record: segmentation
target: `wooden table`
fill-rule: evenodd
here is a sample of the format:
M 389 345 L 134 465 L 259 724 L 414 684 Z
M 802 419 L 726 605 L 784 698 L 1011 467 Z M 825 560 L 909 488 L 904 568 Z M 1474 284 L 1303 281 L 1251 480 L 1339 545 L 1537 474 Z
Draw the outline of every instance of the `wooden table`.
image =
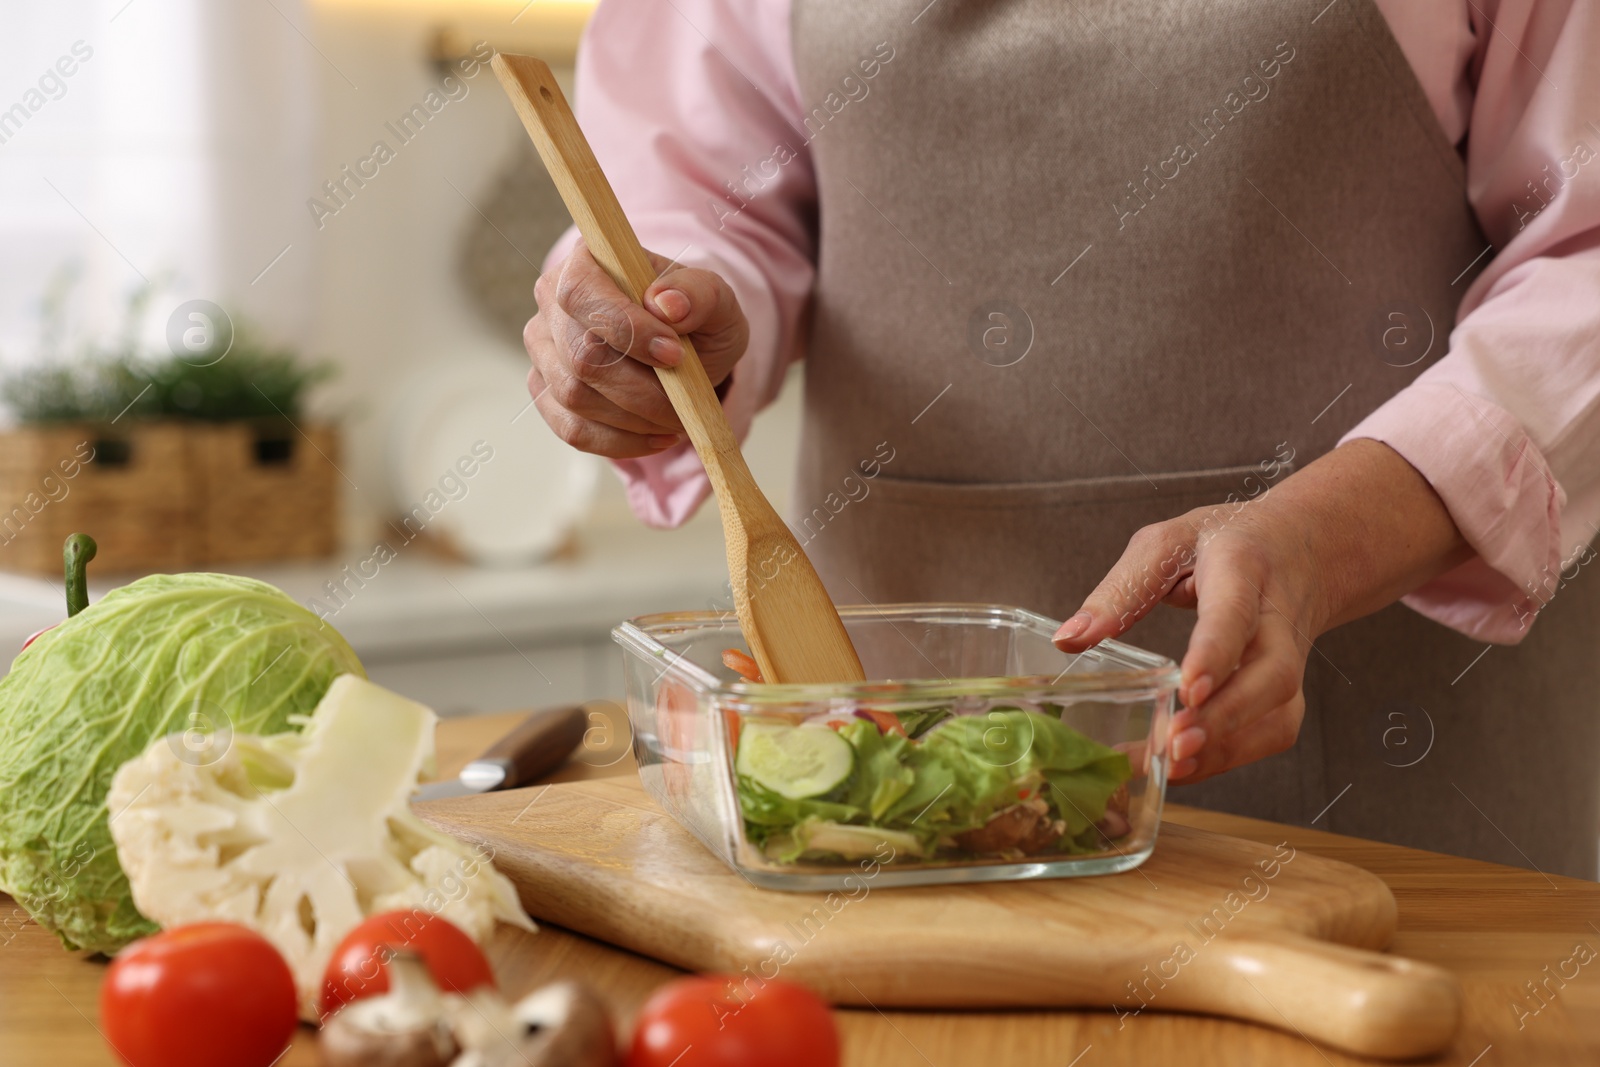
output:
M 1400 903 L 1400 930 L 1393 951 L 1450 968 L 1460 975 L 1466 988 L 1467 1017 L 1456 1046 L 1436 1063 L 1478 1067 L 1600 1065 L 1600 885 L 1232 816 L 1172 806 L 1167 819 L 1272 844 L 1287 840 L 1298 848 L 1362 866 L 1384 877 Z M 1240 1023 L 1148 1012 L 1121 1023 L 1111 1012 L 968 1013 L 838 1010 L 848 1064 L 864 1067 L 953 1067 L 1026 1064 L 1030 1067 L 1097 1067 L 1114 1064 L 1339 1066 L 1366 1062 L 1314 1046 L 1300 1037 Z M 35 925 L 12 920 L 0 937 L 0 1067 L 82 1067 L 115 1063 L 95 1029 L 97 995 L 104 964 L 62 950 L 53 937 Z M 548 925 L 535 936 L 504 927 L 490 952 L 504 988 L 516 995 L 558 977 L 579 977 L 601 990 L 625 1025 L 651 990 L 675 975 L 674 969 Z M 515 723 L 514 714 L 447 721 L 439 730 L 440 769 L 449 774 Z M 620 737 L 581 753 L 556 779 L 633 772 Z M 313 1034 L 306 1029 L 280 1062 L 281 1067 L 308 1067 L 318 1062 Z M 0 917 L 13 915 L 12 903 L 0 895 Z M 1568 963 L 1582 944 L 1587 965 Z

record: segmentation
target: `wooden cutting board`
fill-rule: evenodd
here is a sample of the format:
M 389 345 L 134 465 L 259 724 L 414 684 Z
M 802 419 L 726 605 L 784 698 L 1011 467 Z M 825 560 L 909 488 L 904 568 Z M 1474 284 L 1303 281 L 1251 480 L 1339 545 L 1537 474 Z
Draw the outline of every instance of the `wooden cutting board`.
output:
M 689 970 L 730 972 L 749 985 L 778 976 L 808 985 L 838 1005 L 941 1008 L 1084 1007 L 1118 1012 L 1189 1011 L 1228 1016 L 1282 1028 L 1357 1054 L 1387 1058 L 1420 1056 L 1448 1047 L 1460 1022 L 1461 990 L 1455 977 L 1439 968 L 1381 954 L 1396 929 L 1396 902 L 1384 882 L 1361 869 L 1329 859 L 1165 823 L 1153 857 L 1137 870 L 1111 876 L 914 888 L 874 888 L 868 873 L 853 892 L 795 893 L 758 889 L 723 864 L 655 804 L 631 775 L 418 804 L 422 818 L 452 835 L 493 849 L 495 865 L 516 883 L 530 915 Z

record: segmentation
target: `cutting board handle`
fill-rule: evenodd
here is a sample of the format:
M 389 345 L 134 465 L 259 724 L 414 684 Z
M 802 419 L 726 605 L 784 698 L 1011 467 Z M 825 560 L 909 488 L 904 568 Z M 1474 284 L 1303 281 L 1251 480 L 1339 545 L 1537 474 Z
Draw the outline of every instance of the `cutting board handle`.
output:
M 1154 994 L 1153 1005 L 1249 1019 L 1272 1027 L 1297 1032 L 1309 1039 L 1364 1056 L 1389 1059 L 1405 1059 L 1433 1054 L 1450 1046 L 1460 1025 L 1463 995 L 1458 979 L 1440 967 L 1286 933 L 1267 937 L 1221 937 L 1193 949 L 1193 958 L 1181 966 L 1183 978 L 1169 983 Z

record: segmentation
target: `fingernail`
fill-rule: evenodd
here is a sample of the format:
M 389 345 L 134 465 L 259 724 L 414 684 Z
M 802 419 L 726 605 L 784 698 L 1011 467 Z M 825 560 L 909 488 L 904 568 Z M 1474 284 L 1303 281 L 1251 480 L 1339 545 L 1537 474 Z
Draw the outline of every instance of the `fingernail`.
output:
M 1054 641 L 1071 640 L 1076 638 L 1087 630 L 1093 621 L 1092 617 L 1087 611 L 1080 611 L 1064 622 L 1054 636 Z
M 690 310 L 690 302 L 686 294 L 679 290 L 673 289 L 667 289 L 657 294 L 654 299 L 655 306 L 669 322 L 677 322 L 686 317 Z
M 1209 674 L 1203 674 L 1189 685 L 1187 704 L 1191 707 L 1198 707 L 1204 704 L 1213 691 L 1214 683 Z
M 1181 762 L 1195 757 L 1204 746 L 1207 739 L 1206 731 L 1199 727 L 1191 727 L 1182 731 L 1173 738 L 1171 748 L 1171 756 L 1174 761 Z
M 651 356 L 664 366 L 677 366 L 681 361 L 681 346 L 677 340 L 666 338 L 655 338 L 649 344 L 648 349 Z
M 674 446 L 678 443 L 680 439 L 678 435 L 665 434 L 649 435 L 649 443 L 655 450 L 663 450 Z
M 1198 768 L 1197 762 L 1193 760 L 1184 760 L 1173 763 L 1169 776 L 1171 780 L 1179 780 L 1194 774 Z

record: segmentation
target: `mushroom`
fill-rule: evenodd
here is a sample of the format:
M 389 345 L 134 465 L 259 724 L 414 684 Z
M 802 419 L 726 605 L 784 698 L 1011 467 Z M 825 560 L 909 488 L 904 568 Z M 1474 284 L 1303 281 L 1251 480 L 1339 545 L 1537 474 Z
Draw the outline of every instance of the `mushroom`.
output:
M 1129 816 L 1130 796 L 1127 783 L 1123 782 L 1108 798 L 1104 817 L 1095 825 L 1108 844 L 1127 834 L 1131 828 Z
M 1126 816 L 1130 809 L 1130 794 L 1127 782 L 1122 782 L 1108 799 L 1106 806 L 1108 812 L 1113 812 Z
M 409 952 L 397 952 L 386 962 L 390 989 L 384 994 L 357 1000 L 343 1007 L 323 1027 L 319 1044 L 324 1067 L 448 1067 L 459 1050 L 447 1017 L 445 1003 L 420 955 Z
M 565 981 L 542 987 L 508 1008 L 497 996 L 478 991 L 463 998 L 452 998 L 452 1012 L 458 1040 L 466 1050 L 450 1067 L 613 1067 L 616 1061 L 615 1037 L 607 1011 L 595 993 L 580 983 Z
M 1050 846 L 1065 832 L 1065 822 L 1048 818 L 1049 806 L 1040 798 L 1034 797 L 997 811 L 983 826 L 955 835 L 955 842 L 965 850 L 978 853 L 995 853 L 1016 851 L 1026 854 L 1034 854 Z
M 1112 809 L 1108 809 L 1103 819 L 1096 824 L 1096 828 L 1103 837 L 1107 845 L 1124 836 L 1130 832 L 1131 826 L 1126 815 Z

